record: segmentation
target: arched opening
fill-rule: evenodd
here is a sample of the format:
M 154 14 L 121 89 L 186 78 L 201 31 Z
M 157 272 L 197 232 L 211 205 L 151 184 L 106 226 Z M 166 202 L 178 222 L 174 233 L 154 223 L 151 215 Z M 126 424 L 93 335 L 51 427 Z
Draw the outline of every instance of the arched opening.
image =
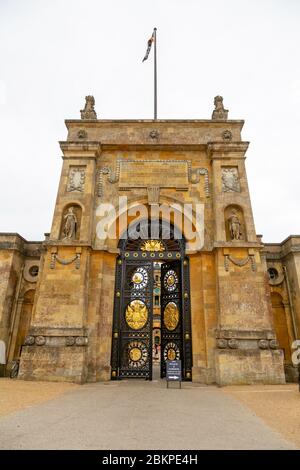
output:
M 17 335 L 15 345 L 13 359 L 19 359 L 21 353 L 21 349 L 29 330 L 31 320 L 32 310 L 34 299 L 35 293 L 35 289 L 31 289 L 26 291 L 23 298 L 22 308 L 21 309 Z
M 182 380 L 192 380 L 191 327 L 189 277 L 189 264 L 188 259 L 185 255 L 185 240 L 176 227 L 163 220 L 141 220 L 131 225 L 119 241 L 120 254 L 117 258 L 112 340 L 111 373 L 111 379 L 134 378 L 142 378 L 150 380 L 159 376 L 164 377 L 166 373 L 166 360 L 180 360 L 182 365 Z
M 291 353 L 289 337 L 287 322 L 286 315 L 283 303 L 282 296 L 276 292 L 272 292 L 271 295 L 272 310 L 273 312 L 274 325 L 276 336 L 280 346 L 284 353 L 284 358 L 285 362 L 291 362 Z

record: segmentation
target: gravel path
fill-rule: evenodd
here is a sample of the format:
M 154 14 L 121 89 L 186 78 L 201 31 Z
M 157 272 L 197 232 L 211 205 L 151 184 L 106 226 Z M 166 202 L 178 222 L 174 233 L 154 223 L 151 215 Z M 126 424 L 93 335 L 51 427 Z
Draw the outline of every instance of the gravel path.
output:
M 227 392 L 222 389 L 185 383 L 182 390 L 173 388 L 167 389 L 164 382 L 133 381 L 129 381 L 89 384 L 71 389 L 59 397 L 0 418 L 0 449 L 164 449 L 168 450 L 177 449 L 181 450 L 196 449 L 294 449 L 293 444 L 271 429 L 258 417 Z
M 281 433 L 286 438 L 293 441 L 300 450 L 300 396 L 298 384 L 289 384 L 284 386 L 280 385 L 276 386 L 260 385 L 242 387 L 238 386 L 227 387 L 222 389 L 232 397 L 239 400 L 242 404 L 248 407 L 268 425 L 276 431 Z
M 23 381 L 15 379 L 5 378 L 0 378 L 0 416 L 1 416 L 47 401 L 56 397 L 68 391 L 73 390 L 79 387 L 78 385 L 66 383 L 42 382 L 35 382 Z

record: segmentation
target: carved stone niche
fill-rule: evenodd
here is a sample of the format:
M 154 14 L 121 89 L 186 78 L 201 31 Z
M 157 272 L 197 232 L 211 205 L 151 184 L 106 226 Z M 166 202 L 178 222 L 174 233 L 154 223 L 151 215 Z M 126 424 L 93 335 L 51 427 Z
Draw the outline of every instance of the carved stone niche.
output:
M 80 229 L 81 225 L 82 211 L 81 207 L 77 204 L 68 204 L 64 209 L 62 217 L 60 233 L 60 240 L 68 242 L 68 241 L 79 240 L 80 238 Z
M 224 214 L 225 222 L 226 240 L 234 242 L 239 241 L 244 241 L 247 239 L 246 234 L 246 230 L 244 216 L 243 211 L 241 207 L 237 205 L 230 205 L 225 208 Z

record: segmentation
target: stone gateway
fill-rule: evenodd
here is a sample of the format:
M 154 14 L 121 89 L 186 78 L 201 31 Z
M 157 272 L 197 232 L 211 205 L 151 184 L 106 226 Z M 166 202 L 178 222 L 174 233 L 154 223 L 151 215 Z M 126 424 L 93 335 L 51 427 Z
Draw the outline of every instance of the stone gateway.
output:
M 103 120 L 97 118 L 94 98 L 88 95 L 79 120 L 66 120 L 67 140 L 59 143 L 64 157 L 51 231 L 42 242 L 31 242 L 14 233 L 0 233 L 0 309 L 1 375 L 9 375 L 14 361 L 19 361 L 19 378 L 29 380 L 69 381 L 78 383 L 136 378 L 166 377 L 166 360 L 181 360 L 183 380 L 218 385 L 256 383 L 277 384 L 296 380 L 297 368 L 292 362 L 294 341 L 298 338 L 300 318 L 300 236 L 290 236 L 282 243 L 265 244 L 255 230 L 245 167 L 248 143 L 241 139 L 243 120 L 230 120 L 221 96 L 215 98 L 212 120 Z

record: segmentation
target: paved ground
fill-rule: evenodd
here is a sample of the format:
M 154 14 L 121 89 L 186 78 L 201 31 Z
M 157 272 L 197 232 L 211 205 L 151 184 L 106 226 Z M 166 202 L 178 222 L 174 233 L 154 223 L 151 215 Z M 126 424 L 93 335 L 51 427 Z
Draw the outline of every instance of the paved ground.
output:
M 233 396 L 221 389 L 185 383 L 181 389 L 167 389 L 164 382 L 149 382 L 135 380 L 117 382 L 90 384 L 75 388 L 54 399 L 8 415 L 0 418 L 0 449 L 185 449 L 294 449 L 294 445 L 275 432 L 250 410 L 243 405 Z

